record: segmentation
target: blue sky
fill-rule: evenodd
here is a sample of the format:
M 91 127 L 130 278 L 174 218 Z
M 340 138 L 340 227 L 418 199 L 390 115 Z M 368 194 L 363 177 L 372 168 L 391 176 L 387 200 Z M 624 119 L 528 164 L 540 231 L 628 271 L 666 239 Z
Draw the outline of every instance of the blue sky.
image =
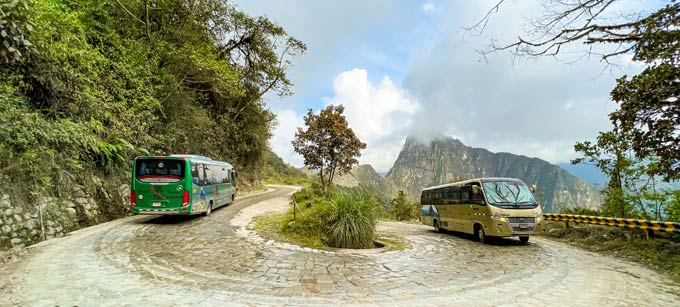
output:
M 295 65 L 287 72 L 294 83 L 293 96 L 281 99 L 275 96 L 266 97 L 267 106 L 277 114 L 279 123 L 270 142 L 272 149 L 287 162 L 300 166 L 303 160 L 294 153 L 290 144 L 296 127 L 303 126 L 302 117 L 308 108 L 317 110 L 329 104 L 343 104 L 351 127 L 368 146 L 359 162 L 372 164 L 380 173 L 388 171 L 398 154 L 407 135 L 415 135 L 425 139 L 439 135 L 455 137 L 472 146 L 542 158 L 553 163 L 565 162 L 574 157 L 573 143 L 593 139 L 599 131 L 610 129 L 607 114 L 616 107 L 608 98 L 617 76 L 638 71 L 643 67 L 624 56 L 617 59 L 618 66 L 610 70 L 596 57 L 568 63 L 583 52 L 583 46 L 573 45 L 561 59 L 549 58 L 514 60 L 508 53 L 495 53 L 484 58 L 476 51 L 487 47 L 491 41 L 508 42 L 521 34 L 530 20 L 541 15 L 546 0 L 507 1 L 482 34 L 473 36 L 462 29 L 477 22 L 496 0 L 393 1 L 381 0 L 316 1 L 310 0 L 277 1 L 273 0 L 242 0 L 234 2 L 240 9 L 254 16 L 264 15 L 285 28 L 289 34 L 307 43 L 308 53 L 295 60 Z M 660 1 L 621 0 L 612 12 L 648 11 L 659 7 Z

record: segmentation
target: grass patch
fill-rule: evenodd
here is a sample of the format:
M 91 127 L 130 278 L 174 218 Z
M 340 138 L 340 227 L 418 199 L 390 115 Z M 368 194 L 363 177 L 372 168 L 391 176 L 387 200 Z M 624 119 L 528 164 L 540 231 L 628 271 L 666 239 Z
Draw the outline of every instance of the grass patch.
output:
M 330 251 L 335 249 L 326 245 L 323 240 L 323 236 L 313 231 L 308 231 L 301 233 L 290 232 L 293 227 L 290 222 L 295 223 L 292 219 L 292 211 L 282 214 L 268 214 L 259 216 L 254 218 L 254 230 L 265 239 L 288 243 L 300 246 Z M 389 244 L 385 251 L 392 251 L 408 249 L 411 246 L 403 240 L 399 238 L 375 235 L 375 240 Z
M 658 234 L 656 238 L 647 240 L 644 232 L 639 230 L 583 224 L 577 224 L 571 223 L 569 229 L 565 229 L 563 223 L 557 222 L 546 222 L 541 232 L 542 236 L 573 245 L 588 250 L 625 258 L 644 265 L 668 275 L 676 282 L 680 283 L 680 235 L 674 234 Z
M 293 196 L 299 208 L 295 212 L 291 209 L 284 214 L 273 214 L 256 217 L 254 229 L 264 238 L 309 247 L 325 250 L 336 248 L 363 249 L 375 248 L 376 230 L 377 217 L 380 213 L 381 208 L 379 200 L 367 191 L 360 188 L 336 188 L 323 191 L 312 184 Z M 384 238 L 385 242 L 393 245 L 391 249 L 402 249 L 406 247 L 405 243 L 396 239 Z
M 323 243 L 322 238 L 319 234 L 307 232 L 298 233 L 290 231 L 289 223 L 293 221 L 292 211 L 284 214 L 269 214 L 255 217 L 254 222 L 254 230 L 261 236 L 266 239 L 288 243 L 305 247 L 309 247 L 324 250 L 329 250 L 330 248 Z
M 386 250 L 387 251 L 391 251 L 402 250 L 410 248 L 410 245 L 401 239 L 390 237 L 378 237 L 377 240 L 390 244 Z

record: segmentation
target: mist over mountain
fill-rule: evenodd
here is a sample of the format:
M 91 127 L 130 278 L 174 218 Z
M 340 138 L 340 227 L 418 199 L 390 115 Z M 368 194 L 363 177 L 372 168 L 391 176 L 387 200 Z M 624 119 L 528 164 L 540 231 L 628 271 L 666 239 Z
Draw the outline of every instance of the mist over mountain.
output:
M 413 200 L 418 200 L 421 190 L 425 187 L 480 177 L 511 177 L 521 179 L 529 185 L 536 184 L 538 188 L 537 197 L 546 212 L 559 212 L 560 209 L 577 207 L 598 208 L 600 201 L 600 194 L 595 187 L 565 170 L 544 160 L 508 153 L 494 153 L 482 148 L 472 148 L 453 138 L 441 137 L 423 142 L 413 137 L 408 137 L 394 165 L 385 177 L 380 176 L 370 165 L 361 165 L 337 182 L 341 185 L 360 185 L 372 187 L 383 194 L 393 196 L 401 189 Z
M 588 183 L 597 187 L 601 188 L 605 186 L 608 180 L 608 178 L 600 169 L 593 165 L 583 163 L 574 165 L 570 163 L 561 163 L 557 165 L 566 170 L 572 174 L 580 178 Z

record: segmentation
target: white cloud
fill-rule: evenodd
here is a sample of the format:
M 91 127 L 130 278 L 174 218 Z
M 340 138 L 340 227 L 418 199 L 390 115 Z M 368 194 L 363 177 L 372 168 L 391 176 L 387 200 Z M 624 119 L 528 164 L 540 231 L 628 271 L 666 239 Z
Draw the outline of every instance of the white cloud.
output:
M 334 96 L 325 99 L 325 106 L 342 104 L 345 108 L 345 114 L 350 126 L 361 140 L 367 144 L 367 149 L 363 152 L 360 162 L 366 164 L 370 164 L 379 172 L 386 172 L 391 167 L 399 152 L 406 136 L 407 128 L 411 125 L 412 117 L 420 108 L 420 104 L 404 89 L 394 84 L 388 76 L 383 77 L 378 83 L 374 84 L 368 79 L 368 72 L 363 69 L 353 69 L 353 70 L 341 73 L 333 81 Z
M 400 151 L 407 134 L 408 128 L 412 122 L 412 115 L 419 111 L 420 105 L 407 91 L 396 85 L 388 76 L 384 76 L 380 81 L 374 84 L 369 80 L 367 71 L 363 69 L 355 69 L 339 74 L 333 81 L 334 96 L 324 98 L 324 105 L 343 105 L 345 109 L 345 115 L 350 126 L 362 142 L 367 143 L 367 147 L 362 153 L 359 163 L 370 164 L 379 172 L 388 172 Z M 279 125 L 274 129 L 272 139 L 270 143 L 273 151 L 283 158 L 287 162 L 297 166 L 303 166 L 303 159 L 293 151 L 291 143 L 297 127 L 304 127 L 303 117 L 290 109 L 277 113 Z
M 301 156 L 297 155 L 294 151 L 291 143 L 294 139 L 294 135 L 298 127 L 304 127 L 304 119 L 293 110 L 285 110 L 277 113 L 277 118 L 278 124 L 273 131 L 273 135 L 270 141 L 270 146 L 274 152 L 286 162 L 299 167 L 303 165 L 303 160 Z
M 464 35 L 461 28 L 475 24 L 496 1 L 477 2 L 469 1 L 443 1 L 438 9 L 443 13 L 438 26 L 446 32 L 443 39 L 415 56 L 403 86 L 422 103 L 422 111 L 414 115 L 412 134 L 430 136 L 440 134 L 456 137 L 468 145 L 541 158 L 557 164 L 574 158 L 573 144 L 578 141 L 594 139 L 598 132 L 611 129 L 607 114 L 615 108 L 608 95 L 620 74 L 635 72 L 638 68 L 624 64 L 619 71 L 603 72 L 604 65 L 598 57 L 585 58 L 571 65 L 551 58 L 514 59 L 510 54 L 499 52 L 483 57 L 475 51 L 486 48 L 493 39 L 498 39 L 498 44 L 514 41 L 528 21 L 525 12 L 536 18 L 541 12 L 540 1 L 521 1 L 512 2 L 494 15 L 481 36 Z M 576 44 L 564 48 L 565 56 L 581 55 L 582 45 Z
M 428 2 L 421 6 L 421 10 L 428 13 L 432 12 L 436 10 L 436 8 L 435 4 L 431 2 Z

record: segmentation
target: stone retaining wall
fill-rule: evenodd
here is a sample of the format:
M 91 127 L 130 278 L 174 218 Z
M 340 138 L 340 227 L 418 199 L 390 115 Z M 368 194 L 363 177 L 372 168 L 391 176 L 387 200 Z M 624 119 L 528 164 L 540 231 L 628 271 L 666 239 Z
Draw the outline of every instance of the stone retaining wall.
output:
M 1 194 L 0 207 L 0 250 L 5 250 L 19 246 L 27 246 L 51 238 L 64 236 L 68 232 L 124 216 L 129 214 L 128 204 L 129 186 L 124 184 L 112 193 L 105 192 L 90 196 L 79 190 L 73 193 L 74 197 L 69 198 L 43 197 L 36 203 L 28 203 L 24 201 L 20 201 L 8 194 Z

